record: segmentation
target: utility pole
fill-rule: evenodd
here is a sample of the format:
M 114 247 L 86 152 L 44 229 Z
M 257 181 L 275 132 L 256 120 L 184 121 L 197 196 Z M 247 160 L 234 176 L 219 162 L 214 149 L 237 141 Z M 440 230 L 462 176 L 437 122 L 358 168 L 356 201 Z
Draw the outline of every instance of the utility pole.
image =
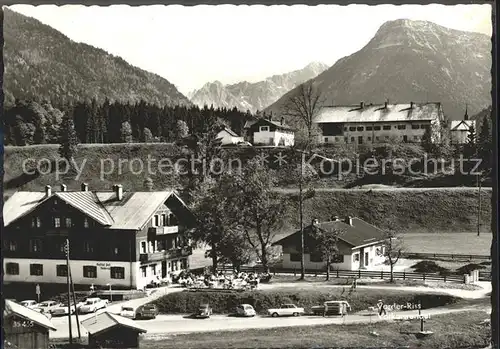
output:
M 477 236 L 480 236 L 480 228 L 481 210 L 481 179 L 479 173 L 477 176 L 478 195 L 478 207 L 477 226 Z
M 71 290 L 70 282 L 69 263 L 69 254 L 70 252 L 69 239 L 66 239 L 65 251 L 66 255 L 67 277 L 67 287 L 68 291 L 67 295 L 68 307 L 68 311 L 69 339 L 69 344 L 72 345 L 73 343 L 72 333 L 71 312 L 71 296 L 70 298 Z M 75 306 L 76 308 L 76 303 Z
M 299 193 L 299 205 L 300 225 L 301 247 L 301 275 L 300 280 L 305 280 L 305 269 L 304 238 L 303 215 L 303 153 L 301 150 L 300 163 L 300 168 Z
M 79 320 L 78 313 L 76 298 L 72 276 L 70 267 L 68 264 L 68 271 L 70 278 L 70 282 L 72 290 L 72 295 L 73 301 L 75 308 L 75 313 L 77 328 L 79 340 L 81 340 L 81 333 Z

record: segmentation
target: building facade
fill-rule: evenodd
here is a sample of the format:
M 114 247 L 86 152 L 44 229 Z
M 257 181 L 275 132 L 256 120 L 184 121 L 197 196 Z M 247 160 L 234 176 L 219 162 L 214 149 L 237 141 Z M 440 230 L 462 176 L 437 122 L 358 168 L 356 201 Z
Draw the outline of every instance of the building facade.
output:
M 222 145 L 232 145 L 244 142 L 244 138 L 229 128 L 227 126 L 226 128 L 219 132 L 217 136 L 217 138 L 221 140 Z
M 453 120 L 450 124 L 450 135 L 452 144 L 466 144 L 468 141 L 471 128 L 474 128 L 475 132 L 477 132 L 476 127 L 475 120 Z
M 322 130 L 318 142 L 326 144 L 369 144 L 395 141 L 406 142 L 421 142 L 426 130 L 430 130 L 432 142 L 439 142 L 443 132 L 442 127 L 445 122 L 444 114 L 440 103 L 412 103 L 406 104 L 392 104 L 386 103 L 379 105 L 361 103 L 354 106 L 333 106 L 323 107 L 313 121 Z
M 339 252 L 331 264 L 331 268 L 341 270 L 353 270 L 364 269 L 369 270 L 373 267 L 383 264 L 385 260 L 385 245 L 384 232 L 358 218 L 347 217 L 344 221 L 336 218 L 331 221 L 322 223 L 314 222 L 310 225 L 304 228 L 304 237 L 305 251 L 304 255 L 305 263 L 305 268 L 311 270 L 325 270 L 326 266 L 326 262 L 321 254 L 316 247 L 317 245 L 311 233 L 314 225 L 315 228 L 331 231 L 336 230 L 342 232 L 339 238 L 337 245 Z M 300 230 L 274 243 L 274 245 L 282 246 L 283 262 L 283 268 L 297 269 L 301 268 L 300 240 Z
M 32 309 L 23 306 L 10 300 L 5 300 L 2 327 L 3 333 L 2 338 L 4 342 L 3 346 L 7 348 L 38 349 L 49 349 L 50 345 L 50 340 L 49 335 L 50 331 L 55 331 L 56 329 L 49 319 L 44 315 Z
M 277 147 L 278 146 L 293 146 L 295 141 L 295 134 L 292 128 L 284 123 L 283 117 L 280 122 L 274 121 L 270 118 L 262 118 L 255 121 L 247 122 L 244 127 L 246 131 L 247 139 L 250 142 L 254 145 L 264 145 Z
M 175 192 L 124 192 L 121 185 L 114 186 L 113 191 L 90 192 L 84 183 L 81 191 L 66 191 L 64 184 L 59 192 L 53 192 L 51 187 L 47 186 L 44 192 L 17 192 L 4 204 L 4 218 L 5 228 L 3 232 L 4 283 L 43 284 L 65 284 L 67 273 L 65 247 L 69 239 L 71 273 L 74 285 L 94 287 L 109 285 L 119 288 L 141 289 L 151 282 L 188 268 L 191 251 L 184 233 L 192 227 L 193 217 L 183 202 Z

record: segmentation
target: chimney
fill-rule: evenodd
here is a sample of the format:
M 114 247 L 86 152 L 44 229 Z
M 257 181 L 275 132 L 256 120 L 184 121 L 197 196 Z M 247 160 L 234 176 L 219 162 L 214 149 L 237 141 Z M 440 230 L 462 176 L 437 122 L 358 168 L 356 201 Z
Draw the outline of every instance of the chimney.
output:
M 351 226 L 352 226 L 352 218 L 351 216 L 347 216 L 345 220 L 345 223 Z
M 360 102 L 360 109 L 363 109 L 364 107 L 364 102 Z
M 88 184 L 86 183 L 82 183 L 81 187 L 81 191 L 88 191 Z
M 414 109 L 413 108 L 414 103 L 412 102 L 410 102 L 410 109 Z
M 116 199 L 120 201 L 123 199 L 123 189 L 122 185 L 114 185 L 113 188 L 116 194 Z
M 388 104 L 387 100 L 384 104 L 384 108 L 387 109 L 388 105 Z
M 282 117 L 281 120 L 281 125 L 284 125 L 284 117 Z
M 46 185 L 45 187 L 45 191 L 46 197 L 50 197 L 52 193 L 51 188 L 51 186 L 50 185 Z
M 312 223 L 311 225 L 315 225 L 319 224 L 319 223 L 318 219 L 314 219 L 313 218 Z
M 268 117 L 268 120 L 271 121 L 272 121 L 272 115 L 271 113 Z
M 61 184 L 60 188 L 61 190 L 61 192 L 66 192 L 67 190 L 67 186 L 65 184 Z

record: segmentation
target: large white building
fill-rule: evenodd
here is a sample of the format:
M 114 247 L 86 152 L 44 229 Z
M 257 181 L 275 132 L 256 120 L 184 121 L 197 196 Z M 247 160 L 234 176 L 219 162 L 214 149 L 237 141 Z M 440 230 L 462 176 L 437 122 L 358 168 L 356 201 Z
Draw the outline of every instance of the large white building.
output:
M 329 106 L 323 107 L 315 118 L 314 121 L 322 131 L 318 142 L 328 144 L 340 144 L 345 143 L 364 144 L 388 142 L 396 140 L 403 142 L 420 142 L 427 128 L 430 128 L 432 141 L 440 142 L 445 117 L 440 103 L 411 103 L 404 104 L 392 104 L 386 103 L 377 105 L 360 103 L 359 105 L 337 106 Z
M 67 191 L 63 184 L 57 193 L 49 186 L 42 192 L 18 191 L 4 203 L 3 214 L 5 227 L 2 232 L 4 284 L 27 284 L 34 288 L 36 284 L 65 284 L 67 274 L 65 249 L 66 239 L 70 244 L 70 267 L 74 284 L 86 289 L 91 285 L 104 287 L 108 284 L 121 288 L 140 289 L 154 280 L 166 278 L 170 274 L 189 268 L 189 257 L 191 253 L 185 233 L 195 221 L 187 207 L 177 194 L 171 191 L 155 191 L 133 192 L 124 191 L 121 185 L 114 186 L 113 191 L 90 192 L 84 183 L 80 191 Z

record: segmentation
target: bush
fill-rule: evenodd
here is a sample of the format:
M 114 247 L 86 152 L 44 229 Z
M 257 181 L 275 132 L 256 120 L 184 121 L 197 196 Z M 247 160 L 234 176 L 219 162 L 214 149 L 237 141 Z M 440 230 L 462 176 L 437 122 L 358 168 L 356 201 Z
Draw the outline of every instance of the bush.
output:
M 442 275 L 449 275 L 450 273 L 449 269 L 439 266 L 436 262 L 432 261 L 422 261 L 413 265 L 411 268 L 413 268 L 415 272 L 420 273 L 438 273 Z
M 482 265 L 474 263 L 469 263 L 471 264 L 467 264 L 457 269 L 457 273 L 462 274 L 460 275 L 466 274 L 470 274 L 470 272 L 476 270 L 485 269 L 486 267 Z
M 387 304 L 421 304 L 424 309 L 456 303 L 458 298 L 443 294 L 427 294 L 423 293 L 413 294 L 406 292 L 382 290 L 358 290 L 349 295 L 342 289 L 338 288 L 330 291 L 308 290 L 269 290 L 263 291 L 229 292 L 206 291 L 192 292 L 187 291 L 168 294 L 152 302 L 158 307 L 160 313 L 194 313 L 200 304 L 209 303 L 214 313 L 225 314 L 233 313 L 237 304 L 251 304 L 259 314 L 265 314 L 267 309 L 279 306 L 286 303 L 293 303 L 309 311 L 312 306 L 320 305 L 329 300 L 348 300 L 354 312 L 368 309 L 373 306 L 381 299 Z

